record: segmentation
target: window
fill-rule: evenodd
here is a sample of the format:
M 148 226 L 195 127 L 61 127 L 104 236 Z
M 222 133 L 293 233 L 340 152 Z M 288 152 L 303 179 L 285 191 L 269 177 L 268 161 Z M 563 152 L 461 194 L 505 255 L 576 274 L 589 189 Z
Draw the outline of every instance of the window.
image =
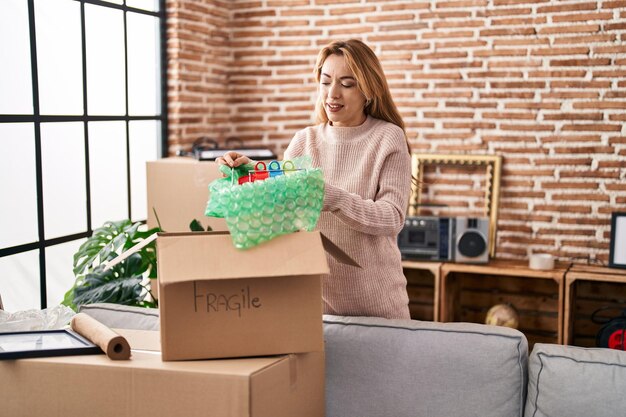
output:
M 74 282 L 71 258 L 82 242 L 107 220 L 131 219 L 140 222 L 147 217 L 146 206 L 145 162 L 166 155 L 167 130 L 165 66 L 165 0 L 3 0 L 0 4 L 0 180 L 0 293 L 6 310 L 13 311 L 57 305 Z

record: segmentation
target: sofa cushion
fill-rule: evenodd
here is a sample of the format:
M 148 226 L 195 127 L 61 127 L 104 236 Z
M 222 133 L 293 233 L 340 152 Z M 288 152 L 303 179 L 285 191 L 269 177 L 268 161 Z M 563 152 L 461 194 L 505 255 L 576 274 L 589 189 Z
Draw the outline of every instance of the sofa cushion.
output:
M 601 348 L 586 348 L 546 344 L 535 344 L 529 362 L 529 373 L 528 394 L 525 413 L 525 417 L 553 417 L 557 416 L 576 417 L 606 417 L 626 414 L 626 352 Z
M 149 330 L 159 330 L 159 310 L 155 308 L 146 308 L 129 306 L 107 303 L 99 303 L 80 306 L 80 311 L 89 315 L 110 328 Z
M 326 347 L 326 392 L 327 416 L 346 417 L 391 416 L 398 417 L 435 416 L 518 417 L 522 416 L 525 397 L 528 349 L 526 337 L 519 331 L 507 328 L 468 323 L 442 323 L 387 319 L 331 316 L 325 315 L 324 320 L 324 331 Z

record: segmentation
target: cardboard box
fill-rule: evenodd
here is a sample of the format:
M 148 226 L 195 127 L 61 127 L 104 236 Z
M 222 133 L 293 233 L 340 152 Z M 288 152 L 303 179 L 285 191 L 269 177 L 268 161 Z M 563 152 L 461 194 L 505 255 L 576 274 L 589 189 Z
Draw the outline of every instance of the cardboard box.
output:
M 197 417 L 319 417 L 324 415 L 324 352 L 256 358 L 179 362 L 162 362 L 158 352 L 140 352 L 134 350 L 129 361 L 111 361 L 104 355 L 74 356 L 0 361 L 0 415 L 15 417 L 45 416 L 50 417 L 170 417 L 174 416 Z
M 161 340 L 163 360 L 178 360 L 254 356 L 319 351 L 323 351 L 321 277 L 329 272 L 325 253 L 319 232 L 301 232 L 279 237 L 248 250 L 239 250 L 234 247 L 229 234 L 211 233 L 160 234 L 157 239 L 157 251 Z
M 204 213 L 209 199 L 209 194 L 208 186 L 212 181 L 221 177 L 215 162 L 209 161 L 198 161 L 192 158 L 178 157 L 171 157 L 147 162 L 147 225 L 151 228 L 158 226 L 154 212 L 156 210 L 162 229 L 167 232 L 190 232 L 189 224 L 196 218 L 204 227 L 211 226 L 212 230 L 219 231 L 227 230 L 224 219 L 206 217 Z

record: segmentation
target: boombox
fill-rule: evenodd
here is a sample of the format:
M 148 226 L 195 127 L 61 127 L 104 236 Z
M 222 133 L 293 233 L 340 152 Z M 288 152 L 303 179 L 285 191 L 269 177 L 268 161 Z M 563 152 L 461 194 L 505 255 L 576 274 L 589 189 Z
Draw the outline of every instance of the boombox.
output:
M 465 263 L 487 263 L 489 259 L 489 218 L 447 217 L 423 216 L 406 217 L 404 226 L 398 237 L 398 245 L 403 259 L 410 260 L 419 260 L 442 261 Z

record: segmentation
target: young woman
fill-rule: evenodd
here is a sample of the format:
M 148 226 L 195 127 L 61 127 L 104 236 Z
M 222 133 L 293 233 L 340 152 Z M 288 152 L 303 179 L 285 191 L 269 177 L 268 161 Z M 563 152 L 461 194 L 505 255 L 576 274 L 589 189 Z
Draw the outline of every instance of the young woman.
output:
M 361 41 L 353 39 L 331 43 L 320 51 L 315 68 L 315 77 L 320 86 L 316 107 L 317 125 L 306 128 L 296 133 L 285 153 L 284 159 L 310 154 L 313 166 L 321 168 L 325 179 L 324 206 L 317 228 L 358 262 L 362 268 L 341 264 L 328 256 L 331 274 L 323 283 L 324 313 L 329 314 L 355 316 L 371 316 L 409 319 L 408 299 L 397 241 L 397 236 L 403 226 L 410 192 L 411 178 L 410 151 L 402 119 L 393 101 L 380 63 L 374 52 Z M 231 151 L 216 161 L 234 167 L 251 161 L 245 156 Z

